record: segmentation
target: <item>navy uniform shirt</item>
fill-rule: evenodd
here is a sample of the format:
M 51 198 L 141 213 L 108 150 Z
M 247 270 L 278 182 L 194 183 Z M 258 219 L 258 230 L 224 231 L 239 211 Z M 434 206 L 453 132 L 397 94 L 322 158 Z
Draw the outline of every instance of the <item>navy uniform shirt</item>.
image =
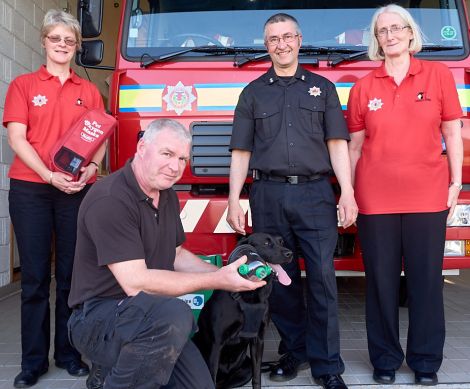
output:
M 237 149 L 251 151 L 250 168 L 259 170 L 265 173 L 279 176 L 327 174 L 332 171 L 326 141 L 330 139 L 350 139 L 338 96 L 334 84 L 325 78 L 310 72 L 298 66 L 295 75 L 287 81 L 282 77 L 277 76 L 273 67 L 266 73 L 246 86 L 240 96 L 235 113 L 230 150 Z

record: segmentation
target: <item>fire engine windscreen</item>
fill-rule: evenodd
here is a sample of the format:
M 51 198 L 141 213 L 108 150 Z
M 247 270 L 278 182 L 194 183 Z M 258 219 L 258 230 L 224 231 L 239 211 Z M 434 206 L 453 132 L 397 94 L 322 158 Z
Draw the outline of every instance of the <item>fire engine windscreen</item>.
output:
M 376 9 L 384 4 L 384 0 L 359 0 L 355 1 L 333 0 L 276 0 L 272 1 L 246 0 L 235 0 L 225 1 L 215 0 L 199 1 L 177 0 L 140 0 L 127 2 L 125 17 L 128 22 L 124 22 L 123 54 L 128 59 L 138 61 L 144 56 L 156 57 L 174 52 L 182 47 L 186 48 L 211 46 L 215 47 L 246 48 L 265 50 L 263 31 L 264 22 L 275 13 L 284 12 L 292 15 L 298 20 L 302 30 L 303 46 L 314 46 L 333 50 L 347 48 L 365 50 L 369 41 L 369 24 L 372 16 Z M 421 27 L 425 36 L 425 45 L 440 47 L 448 47 L 456 52 L 432 50 L 433 57 L 439 56 L 462 55 L 466 31 L 461 24 L 465 18 L 454 0 L 445 1 L 435 0 L 409 0 L 398 3 L 408 9 Z M 184 51 L 183 56 L 214 59 L 213 54 L 196 51 Z M 221 53 L 218 58 L 224 58 Z

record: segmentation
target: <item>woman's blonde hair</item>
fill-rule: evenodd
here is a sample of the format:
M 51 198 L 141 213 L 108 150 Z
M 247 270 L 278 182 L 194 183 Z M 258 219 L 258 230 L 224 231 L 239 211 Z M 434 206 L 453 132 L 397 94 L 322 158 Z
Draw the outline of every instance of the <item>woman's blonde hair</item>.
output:
M 413 34 L 413 38 L 410 42 L 409 48 L 409 52 L 413 54 L 417 53 L 422 50 L 423 40 L 423 35 L 419 26 L 408 11 L 404 8 L 395 4 L 391 4 L 380 8 L 375 12 L 372 18 L 370 28 L 370 40 L 368 48 L 368 55 L 371 60 L 384 60 L 384 53 L 378 42 L 376 26 L 378 17 L 384 13 L 394 13 L 399 15 L 403 21 L 405 26 L 408 26 Z
M 63 25 L 68 28 L 71 29 L 74 34 L 77 43 L 76 48 L 77 52 L 81 48 L 82 38 L 80 25 L 77 19 L 72 15 L 64 11 L 55 9 L 51 9 L 45 14 L 43 22 L 41 29 L 41 41 L 43 44 L 45 39 L 52 29 L 59 25 Z

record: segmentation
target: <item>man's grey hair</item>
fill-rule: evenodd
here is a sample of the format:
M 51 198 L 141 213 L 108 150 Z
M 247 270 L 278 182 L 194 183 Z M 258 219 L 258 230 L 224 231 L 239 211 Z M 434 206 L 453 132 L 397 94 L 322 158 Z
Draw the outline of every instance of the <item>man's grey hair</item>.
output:
M 180 138 L 184 141 L 190 143 L 192 139 L 190 132 L 186 127 L 179 122 L 175 120 L 171 119 L 156 119 L 149 124 L 145 130 L 142 139 L 145 143 L 150 143 L 156 138 L 157 134 L 165 130 L 169 130 Z
M 284 13 L 278 13 L 268 18 L 264 25 L 264 37 L 265 41 L 267 39 L 266 32 L 268 25 L 275 24 L 273 23 L 285 22 L 289 21 L 293 23 L 297 34 L 301 35 L 301 30 L 298 22 L 296 18 L 288 14 Z
M 76 42 L 77 40 L 76 51 L 80 50 L 82 41 L 81 30 L 80 25 L 77 19 L 71 14 L 61 10 L 55 9 L 50 9 L 45 15 L 41 29 L 40 35 L 41 41 L 43 44 L 45 39 L 52 29 L 53 29 L 58 25 L 63 25 L 73 31 Z

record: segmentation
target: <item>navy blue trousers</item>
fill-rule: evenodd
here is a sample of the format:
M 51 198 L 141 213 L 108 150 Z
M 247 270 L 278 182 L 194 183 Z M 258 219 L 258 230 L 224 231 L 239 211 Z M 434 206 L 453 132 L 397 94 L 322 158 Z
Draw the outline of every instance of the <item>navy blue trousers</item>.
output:
M 97 298 L 87 301 L 82 307 L 75 309 L 69 321 L 70 336 L 74 345 L 94 363 L 101 366 L 105 376 L 104 389 L 155 389 L 159 388 L 188 389 L 213 389 L 214 385 L 208 369 L 199 351 L 189 338 L 196 328 L 193 315 L 186 303 L 176 298 L 147 294 L 142 292 L 135 296 L 120 300 Z
M 17 242 L 21 267 L 21 323 L 22 369 L 41 370 L 49 366 L 48 358 L 50 345 L 50 301 L 51 261 L 52 237 L 55 236 L 55 268 L 56 290 L 55 315 L 54 358 L 61 363 L 79 359 L 80 355 L 69 343 L 67 332 L 67 321 L 71 313 L 68 304 L 75 247 L 78 209 L 88 187 L 76 194 L 70 195 L 62 192 L 50 185 L 11 179 L 9 195 L 9 210 Z
M 312 375 L 316 377 L 326 374 L 341 374 L 345 370 L 340 354 L 339 326 L 337 311 L 337 290 L 333 258 L 337 237 L 337 221 L 336 202 L 329 179 L 325 177 L 317 180 L 295 185 L 262 180 L 253 182 L 250 194 L 250 202 L 254 232 L 263 232 L 282 236 L 286 246 L 294 251 L 294 258 L 291 263 L 283 266 L 293 281 L 290 287 L 275 283 L 270 299 L 270 309 L 271 317 L 279 332 L 284 348 L 298 359 L 310 362 Z M 307 278 L 306 296 L 304 296 L 298 258 L 301 254 L 304 258 Z
M 401 366 L 404 359 L 404 353 L 400 344 L 399 329 L 399 295 L 400 275 L 403 267 L 406 277 L 408 298 L 409 322 L 406 352 L 406 362 L 412 370 L 423 372 L 437 372 L 442 362 L 445 336 L 445 325 L 443 299 L 442 265 L 445 239 L 446 221 L 448 210 L 440 212 L 428 213 L 365 215 L 359 214 L 358 225 L 366 275 L 366 320 L 369 354 L 372 365 L 376 368 L 397 370 Z

